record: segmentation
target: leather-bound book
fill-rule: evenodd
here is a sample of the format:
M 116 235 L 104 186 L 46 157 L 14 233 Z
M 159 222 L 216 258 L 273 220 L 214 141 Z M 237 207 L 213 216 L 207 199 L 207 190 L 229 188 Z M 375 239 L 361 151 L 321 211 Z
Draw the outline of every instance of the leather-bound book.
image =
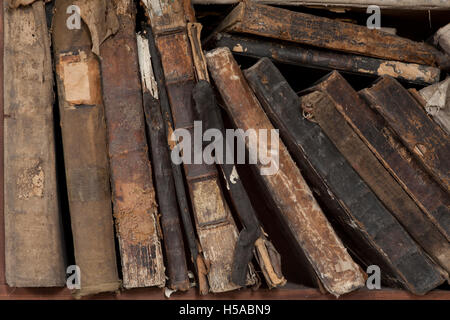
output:
M 32 4 L 15 8 L 9 6 L 10 1 L 2 1 L 2 8 L 4 15 L 4 58 L 2 62 L 4 69 L 4 153 L 4 193 L 6 282 L 13 287 L 49 287 L 65 285 L 65 267 L 61 218 L 59 209 L 56 171 L 53 105 L 54 101 L 52 60 L 50 47 L 51 43 L 46 21 L 44 1 L 36 1 Z
M 158 212 L 155 191 L 152 178 L 152 168 L 149 159 L 142 99 L 135 27 L 136 10 L 134 1 L 128 0 L 115 0 L 110 2 L 112 6 L 111 12 L 116 15 L 119 22 L 119 27 L 117 32 L 100 45 L 102 82 L 107 134 L 112 193 L 113 208 L 122 264 L 123 286 L 129 288 L 157 286 L 161 287 L 165 285 L 165 270 L 159 229 Z
M 402 285 L 416 294 L 424 294 L 445 281 L 436 266 L 424 253 L 382 203 L 371 189 L 339 151 L 318 124 L 303 116 L 301 105 L 312 105 L 329 102 L 327 96 L 320 92 L 314 92 L 300 99 L 292 89 L 278 70 L 268 59 L 263 58 L 256 65 L 245 71 L 245 75 L 269 117 L 280 130 L 282 137 L 300 168 L 315 192 L 327 215 L 333 222 L 350 251 L 365 265 L 379 265 L 384 282 L 391 285 Z M 344 95 L 346 91 L 337 91 Z
M 192 158 L 190 163 L 183 163 L 195 220 L 196 227 L 199 240 L 206 264 L 209 268 L 207 276 L 210 292 L 222 292 L 237 289 L 241 286 L 232 282 L 231 273 L 234 249 L 238 238 L 238 231 L 220 185 L 216 166 L 203 163 L 195 164 Z M 187 24 L 183 7 L 183 0 L 166 0 L 162 1 L 148 0 L 143 2 L 150 20 L 156 44 L 161 57 L 170 105 L 174 121 L 175 129 L 186 129 L 194 140 L 194 128 L 195 112 L 192 99 L 192 91 L 196 82 L 191 48 L 187 33 Z M 251 285 L 256 283 L 253 267 L 249 264 L 246 284 Z M 194 147 L 192 143 L 191 147 L 193 152 Z
M 262 153 L 270 157 L 268 163 L 263 163 L 259 155 L 256 164 L 260 174 L 259 180 L 270 192 L 266 201 L 272 201 L 286 227 L 286 231 L 293 235 L 296 241 L 294 250 L 300 250 L 310 265 L 315 275 L 326 290 L 334 295 L 339 296 L 357 289 L 364 285 L 364 275 L 361 269 L 353 260 L 328 221 L 295 163 L 288 152 L 286 146 L 278 139 L 278 135 L 247 82 L 228 48 L 219 48 L 206 53 L 206 58 L 212 78 L 224 102 L 227 111 L 235 127 L 246 132 L 253 132 L 255 136 L 252 144 L 250 139 L 244 142 L 250 154 Z M 269 82 L 269 74 L 264 80 Z
M 90 32 L 86 24 L 82 23 L 80 29 L 67 27 L 67 8 L 74 3 L 70 0 L 57 0 L 52 25 L 52 34 L 63 144 L 65 169 L 76 264 L 80 268 L 81 288 L 75 293 L 79 296 L 118 290 L 120 284 L 118 274 L 116 259 L 109 173 L 106 127 L 101 85 L 101 73 L 99 59 L 93 52 Z

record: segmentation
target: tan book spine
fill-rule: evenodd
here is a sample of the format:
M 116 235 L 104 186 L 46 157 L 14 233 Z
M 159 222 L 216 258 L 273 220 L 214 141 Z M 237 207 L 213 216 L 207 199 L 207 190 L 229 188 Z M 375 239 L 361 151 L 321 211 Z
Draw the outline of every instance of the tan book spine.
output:
M 57 190 L 53 110 L 54 95 L 53 90 L 53 76 L 50 46 L 50 37 L 47 28 L 44 1 L 35 1 L 30 5 L 13 8 L 8 7 L 9 1 L 3 1 L 5 22 L 4 27 L 5 46 L 4 55 L 4 129 L 5 201 L 4 205 L 5 221 L 6 279 L 9 286 L 16 287 L 48 287 L 65 285 L 65 268 L 62 229 Z

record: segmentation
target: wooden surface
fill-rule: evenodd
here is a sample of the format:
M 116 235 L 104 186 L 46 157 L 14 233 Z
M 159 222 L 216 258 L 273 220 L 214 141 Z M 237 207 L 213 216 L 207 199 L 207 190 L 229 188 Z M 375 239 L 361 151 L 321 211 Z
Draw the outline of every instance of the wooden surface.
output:
M 274 289 L 272 290 L 262 289 L 255 291 L 248 289 L 218 294 L 211 294 L 204 296 L 199 295 L 194 288 L 186 292 L 174 293 L 169 300 L 337 300 L 335 297 L 329 294 L 325 295 L 316 289 L 290 284 L 286 288 Z M 362 289 L 340 297 L 339 300 L 450 300 L 450 291 L 438 290 L 433 291 L 424 296 L 417 296 L 402 290 L 394 289 L 369 290 Z M 7 300 L 11 299 L 22 300 L 71 300 L 73 297 L 68 289 L 16 289 L 10 288 L 5 285 L 0 285 L 0 300 Z M 163 294 L 163 290 L 156 288 L 143 288 L 120 292 L 119 294 L 103 294 L 92 297 L 89 299 L 102 300 L 167 300 Z

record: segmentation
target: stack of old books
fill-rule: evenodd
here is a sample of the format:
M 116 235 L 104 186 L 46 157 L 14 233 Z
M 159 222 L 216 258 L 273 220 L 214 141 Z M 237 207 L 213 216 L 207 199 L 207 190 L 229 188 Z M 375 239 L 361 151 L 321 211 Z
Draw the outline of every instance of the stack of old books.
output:
M 166 292 L 196 290 L 201 294 L 225 292 L 252 286 L 283 287 L 295 270 L 302 284 L 316 287 L 337 297 L 367 286 L 367 266 L 378 268 L 383 286 L 402 288 L 421 296 L 450 280 L 450 80 L 444 77 L 449 70 L 450 28 L 442 28 L 429 43 L 413 41 L 389 32 L 318 15 L 246 1 L 225 8 L 210 9 L 213 17 L 224 17 L 219 23 L 201 24 L 189 0 L 100 0 L 4 1 L 4 184 L 5 278 L 9 287 L 62 287 L 67 285 L 67 269 L 77 274 L 71 287 L 76 297 L 142 287 L 166 287 Z M 304 86 L 306 75 L 282 72 L 288 66 L 301 66 L 325 76 Z M 347 79 L 348 74 L 366 76 L 372 83 L 356 90 Z M 252 64 L 243 69 L 235 59 L 246 59 Z

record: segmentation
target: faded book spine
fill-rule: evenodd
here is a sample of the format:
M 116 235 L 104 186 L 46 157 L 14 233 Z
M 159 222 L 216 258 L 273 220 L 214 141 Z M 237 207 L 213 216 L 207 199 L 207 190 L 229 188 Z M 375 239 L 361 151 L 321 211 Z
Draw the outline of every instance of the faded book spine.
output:
M 207 273 L 204 258 L 200 250 L 197 238 L 191 217 L 191 212 L 188 198 L 185 187 L 185 181 L 183 171 L 182 164 L 176 164 L 170 160 L 175 187 L 178 205 L 180 212 L 184 231 L 191 256 L 191 261 L 193 262 L 197 275 L 199 291 L 202 295 L 207 294 L 209 290 L 206 275 Z M 167 146 L 170 153 L 173 145 L 170 141 L 169 136 L 174 130 L 174 125 L 165 83 L 164 73 L 160 56 L 151 27 L 147 25 L 143 34 L 148 42 L 148 46 L 151 57 L 151 62 L 157 87 L 161 111 L 163 118 L 167 140 Z
M 105 110 L 111 178 L 113 209 L 119 243 L 122 264 L 123 286 L 129 288 L 156 286 L 162 287 L 165 283 L 165 270 L 159 232 L 158 212 L 155 193 L 152 178 L 152 168 L 149 160 L 142 100 L 141 85 L 139 79 L 139 70 L 135 29 L 135 9 L 134 2 L 130 0 L 112 0 L 113 11 L 117 16 L 119 23 L 119 30 L 100 46 L 103 95 Z
M 238 214 L 243 227 L 239 234 L 234 253 L 232 275 L 232 281 L 244 287 L 246 282 L 247 266 L 250 262 L 254 252 L 267 283 L 270 288 L 283 286 L 286 282 L 281 269 L 281 257 L 273 245 L 265 235 L 245 189 L 234 164 L 226 163 L 219 157 L 215 157 L 216 162 L 225 179 L 227 189 L 234 207 Z M 216 102 L 215 93 L 212 86 L 209 82 L 209 76 L 206 62 L 201 43 L 201 35 L 202 25 L 198 23 L 188 23 L 187 29 L 192 51 L 195 73 L 198 81 L 193 91 L 193 98 L 197 115 L 204 123 L 203 132 L 210 129 L 217 130 L 225 137 L 225 129 L 219 107 Z M 226 151 L 224 157 L 228 157 L 228 144 L 232 148 L 231 144 L 222 138 Z
M 428 174 L 394 134 L 380 115 L 376 114 L 353 89 L 338 72 L 332 72 L 317 86 L 310 89 L 326 92 L 329 96 L 338 106 L 338 110 L 344 117 L 348 123 L 390 173 L 400 184 L 408 194 L 427 215 L 449 242 L 450 238 L 450 199 L 447 194 L 435 180 L 431 178 Z M 347 94 L 338 94 L 344 92 Z
M 424 43 L 417 42 L 373 29 L 369 29 L 365 26 L 355 25 L 326 18 L 255 3 L 251 1 L 245 1 L 238 4 L 217 28 L 216 32 L 227 32 L 244 33 L 294 42 L 329 49 L 384 59 L 430 65 L 440 65 L 445 68 L 450 67 L 450 62 L 448 57 L 433 47 Z
M 266 237 L 246 191 L 234 164 L 228 163 L 219 157 L 216 157 L 216 162 L 219 166 L 224 178 L 231 201 L 238 214 L 243 227 L 239 234 L 234 253 L 232 275 L 232 282 L 245 286 L 247 270 L 247 265 L 250 263 L 254 252 L 260 265 L 267 283 L 270 288 L 284 285 L 286 281 L 283 276 L 280 263 L 281 258 L 275 248 Z M 193 91 L 193 96 L 197 113 L 202 120 L 204 125 L 204 131 L 210 130 L 215 130 L 221 134 L 222 138 L 217 137 L 218 141 L 222 141 L 226 150 L 224 157 L 230 156 L 228 149 L 232 150 L 233 144 L 225 138 L 225 130 L 219 107 L 216 102 L 215 94 L 211 85 L 205 79 L 198 82 Z
M 414 95 L 425 110 L 440 127 L 445 131 L 447 135 L 450 135 L 450 77 L 447 77 L 444 81 L 437 83 L 422 89 L 416 95 L 412 94 Z M 450 31 L 450 24 L 449 26 L 449 33 Z
M 286 43 L 282 44 L 261 39 L 255 40 L 248 37 L 218 33 L 211 42 L 217 47 L 228 47 L 234 54 L 259 58 L 270 57 L 273 61 L 312 68 L 330 70 L 334 69 L 354 74 L 361 74 L 375 76 L 389 75 L 400 80 L 423 85 L 436 83 L 439 79 L 440 75 L 440 70 L 434 67 L 404 62 L 386 60 L 343 53 L 301 47 L 297 45 Z
M 303 117 L 299 106 L 307 101 L 314 103 L 321 94 L 316 92 L 300 99 L 277 69 L 268 59 L 264 58 L 244 73 L 259 98 L 267 114 L 280 130 L 281 135 L 302 171 L 312 186 L 316 196 L 324 207 L 328 216 L 338 228 L 340 234 L 356 257 L 367 265 L 376 264 L 381 268 L 383 279 L 390 284 L 401 283 L 414 293 L 423 294 L 440 284 L 443 280 L 420 250 L 368 186 L 354 170 L 319 126 Z M 416 278 L 416 271 L 421 269 L 431 271 L 425 281 Z
M 110 189 L 105 117 L 102 101 L 100 67 L 98 59 L 91 50 L 91 42 L 88 28 L 83 24 L 81 29 L 68 30 L 66 22 L 67 17 L 66 10 L 72 4 L 71 0 L 56 1 L 55 14 L 53 18 L 53 44 L 61 121 L 65 168 L 76 263 L 81 271 L 81 289 L 76 292 L 76 296 L 81 296 L 119 289 L 119 282 L 115 251 L 113 221 Z
M 317 122 L 324 132 L 335 145 L 353 168 L 372 190 L 384 205 L 397 219 L 416 242 L 439 264 L 446 270 L 450 272 L 450 243 L 446 239 L 397 182 L 393 176 L 387 171 L 370 150 L 347 123 L 345 119 L 336 108 L 337 104 L 327 96 L 317 100 L 317 104 L 309 105 L 302 103 L 302 107 L 305 113 Z
M 226 105 L 227 110 L 236 128 L 246 131 L 250 129 L 255 130 L 259 144 L 259 148 L 267 149 L 265 155 L 272 155 L 278 154 L 277 161 L 273 161 L 267 166 L 260 162 L 256 165 L 262 174 L 261 179 L 272 193 L 272 197 L 281 211 L 281 215 L 304 252 L 309 262 L 326 290 L 337 296 L 350 292 L 364 285 L 364 277 L 359 267 L 352 259 L 337 236 L 314 198 L 310 189 L 303 178 L 284 145 L 273 131 L 273 127 L 250 88 L 232 55 L 228 48 L 220 48 L 206 53 L 206 58 L 211 75 Z M 246 141 L 246 146 L 250 154 L 255 152 L 256 146 Z M 260 128 L 269 131 L 271 136 L 266 132 L 267 141 L 260 137 Z M 345 267 L 336 269 L 337 264 Z
M 8 1 L 3 1 L 4 21 L 4 73 L 8 78 L 3 82 L 5 92 L 4 101 L 4 175 L 5 189 L 4 200 L 5 227 L 6 281 L 10 287 L 42 287 L 65 286 L 65 267 L 61 219 L 59 210 L 56 174 L 55 146 L 53 116 L 53 76 L 50 46 L 50 38 L 47 27 L 43 1 L 36 1 L 32 4 L 15 9 L 8 7 Z
M 419 104 L 402 85 L 394 79 L 386 76 L 377 81 L 371 88 L 364 90 L 364 94 L 373 107 L 385 120 L 394 133 L 398 136 L 405 146 L 420 162 L 423 166 L 441 185 L 448 193 L 450 189 L 450 138 L 441 127 L 428 117 L 423 109 Z
M 153 167 L 155 179 L 155 184 L 160 214 L 161 212 L 161 221 L 165 250 L 167 261 L 169 287 L 173 290 L 180 290 L 184 291 L 189 289 L 189 281 L 187 273 L 187 267 L 178 209 L 176 190 L 172 172 L 170 155 L 167 141 L 167 134 L 160 106 L 159 92 L 154 76 L 151 57 L 149 50 L 148 41 L 143 35 L 138 35 L 137 38 L 140 70 L 143 95 L 143 106 L 149 134 Z
M 192 160 L 191 164 L 183 163 L 188 186 L 199 240 L 206 264 L 209 265 L 208 280 L 211 292 L 223 292 L 237 289 L 241 287 L 231 281 L 231 269 L 234 250 L 238 236 L 238 232 L 229 208 L 225 200 L 219 183 L 217 170 L 214 166 L 205 164 L 195 164 Z M 194 125 L 195 115 L 192 103 L 192 90 L 196 82 L 193 67 L 193 59 L 186 28 L 186 24 L 182 1 L 164 1 L 155 5 L 154 1 L 148 0 L 144 4 L 147 8 L 155 38 L 157 47 L 160 52 L 172 114 L 174 119 L 175 129 L 184 129 L 194 138 Z M 249 264 L 249 273 L 246 284 L 251 285 L 255 283 L 254 274 Z M 188 148 L 193 148 L 193 143 Z

